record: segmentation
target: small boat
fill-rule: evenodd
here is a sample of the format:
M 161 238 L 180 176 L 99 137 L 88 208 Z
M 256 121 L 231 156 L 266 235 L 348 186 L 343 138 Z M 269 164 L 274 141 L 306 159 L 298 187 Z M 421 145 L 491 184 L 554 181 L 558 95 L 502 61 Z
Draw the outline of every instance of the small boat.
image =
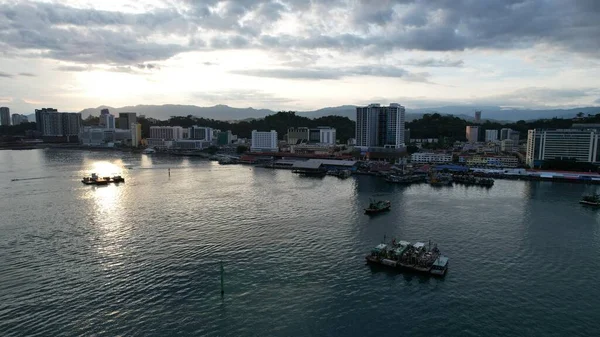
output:
M 365 214 L 373 214 L 382 212 L 389 211 L 391 207 L 391 202 L 386 200 L 378 200 L 378 201 L 371 199 L 369 205 L 365 210 Z
M 584 197 L 580 200 L 580 204 L 588 205 L 593 206 L 600 206 L 600 195 L 598 194 L 591 194 L 593 195 L 589 195 L 583 196 Z
M 156 150 L 151 148 L 148 148 L 144 149 L 142 153 L 145 154 L 151 154 L 156 153 Z
M 111 177 L 112 182 L 117 183 L 125 182 L 125 180 L 122 176 L 118 175 Z

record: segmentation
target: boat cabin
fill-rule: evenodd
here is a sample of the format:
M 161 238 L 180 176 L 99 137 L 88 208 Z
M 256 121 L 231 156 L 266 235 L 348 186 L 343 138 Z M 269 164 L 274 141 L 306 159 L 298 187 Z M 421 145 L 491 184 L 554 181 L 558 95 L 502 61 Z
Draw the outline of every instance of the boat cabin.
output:
M 432 266 L 430 271 L 432 274 L 439 275 L 444 275 L 448 267 L 448 263 L 449 259 L 447 257 L 443 256 L 439 256 L 434 262 Z
M 425 246 L 425 244 L 421 242 L 418 242 L 413 245 L 413 246 L 415 250 L 415 251 L 419 251 L 424 250 Z
M 371 250 L 372 255 L 377 255 L 384 254 L 387 250 L 387 245 L 383 243 L 381 243 Z

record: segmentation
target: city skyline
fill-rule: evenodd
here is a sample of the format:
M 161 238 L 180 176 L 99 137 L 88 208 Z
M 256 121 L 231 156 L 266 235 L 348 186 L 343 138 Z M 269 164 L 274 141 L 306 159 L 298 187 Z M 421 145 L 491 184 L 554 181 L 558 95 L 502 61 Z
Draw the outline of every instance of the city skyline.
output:
M 309 110 L 326 106 L 400 102 L 409 108 L 457 104 L 493 105 L 529 108 L 591 106 L 600 104 L 600 93 L 596 79 L 600 73 L 600 61 L 598 57 L 600 26 L 595 24 L 600 8 L 595 0 L 570 2 L 533 0 L 494 3 L 462 1 L 439 3 L 420 1 L 349 2 L 345 1 L 244 1 L 240 0 L 191 2 L 183 0 L 110 1 L 68 0 L 64 1 L 5 1 L 0 3 L 3 53 L 0 57 L 0 105 L 9 106 L 14 113 L 25 113 L 43 106 L 61 106 L 61 111 L 76 111 L 102 105 L 164 104 L 175 103 L 208 106 L 221 103 L 233 106 L 293 110 Z

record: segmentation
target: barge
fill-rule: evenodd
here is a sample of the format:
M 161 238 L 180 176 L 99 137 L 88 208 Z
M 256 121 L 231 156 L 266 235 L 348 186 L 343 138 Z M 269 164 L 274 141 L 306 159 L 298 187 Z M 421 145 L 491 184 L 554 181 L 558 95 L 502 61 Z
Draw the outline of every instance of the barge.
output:
M 365 257 L 367 264 L 381 265 L 393 268 L 423 273 L 431 275 L 444 277 L 447 272 L 449 263 L 449 258 L 442 255 L 435 243 L 432 248 L 430 242 L 427 246 L 423 243 L 419 242 L 412 244 L 406 241 L 397 241 L 394 239 L 391 244 L 382 243 L 373 248 L 370 254 Z
M 97 174 L 93 173 L 88 177 L 82 177 L 84 178 L 80 181 L 87 185 L 107 185 L 110 183 L 118 183 L 125 182 L 125 180 L 122 176 L 118 175 L 117 175 L 110 177 L 99 177 Z

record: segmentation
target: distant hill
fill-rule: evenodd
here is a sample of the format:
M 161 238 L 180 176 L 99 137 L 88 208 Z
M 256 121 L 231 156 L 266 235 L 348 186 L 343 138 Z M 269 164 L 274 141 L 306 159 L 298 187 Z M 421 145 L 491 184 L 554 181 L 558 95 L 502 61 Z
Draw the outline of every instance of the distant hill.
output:
M 128 106 L 117 108 L 106 106 L 102 106 L 95 108 L 90 108 L 82 110 L 81 112 L 84 119 L 90 115 L 98 116 L 101 109 L 107 108 L 112 114 L 117 115 L 121 112 L 134 112 L 150 117 L 160 119 L 167 119 L 172 116 L 185 116 L 190 115 L 207 118 L 221 120 L 236 120 L 254 118 L 262 118 L 276 112 L 266 109 L 242 108 L 236 108 L 225 105 L 217 105 L 209 107 L 201 107 L 193 105 L 144 105 Z
M 185 116 L 190 115 L 219 120 L 250 120 L 258 118 L 263 118 L 276 112 L 268 109 L 236 108 L 225 105 L 217 105 L 209 107 L 201 107 L 193 105 L 139 105 L 116 108 L 105 106 L 85 109 L 81 111 L 83 119 L 90 115 L 99 115 L 101 109 L 107 108 L 114 114 L 121 112 L 134 112 L 158 119 L 167 119 L 172 116 Z M 474 111 L 482 110 L 482 120 L 503 121 L 531 120 L 558 117 L 563 118 L 571 118 L 580 112 L 593 115 L 600 113 L 600 107 L 587 107 L 568 109 L 522 109 L 504 108 L 497 106 L 445 106 L 441 107 L 407 109 L 407 121 L 421 118 L 423 114 L 430 113 L 451 114 L 469 120 L 473 120 Z M 316 118 L 333 115 L 347 117 L 355 121 L 355 105 L 345 105 L 336 107 L 328 107 L 312 111 L 299 111 L 297 115 L 312 118 Z

